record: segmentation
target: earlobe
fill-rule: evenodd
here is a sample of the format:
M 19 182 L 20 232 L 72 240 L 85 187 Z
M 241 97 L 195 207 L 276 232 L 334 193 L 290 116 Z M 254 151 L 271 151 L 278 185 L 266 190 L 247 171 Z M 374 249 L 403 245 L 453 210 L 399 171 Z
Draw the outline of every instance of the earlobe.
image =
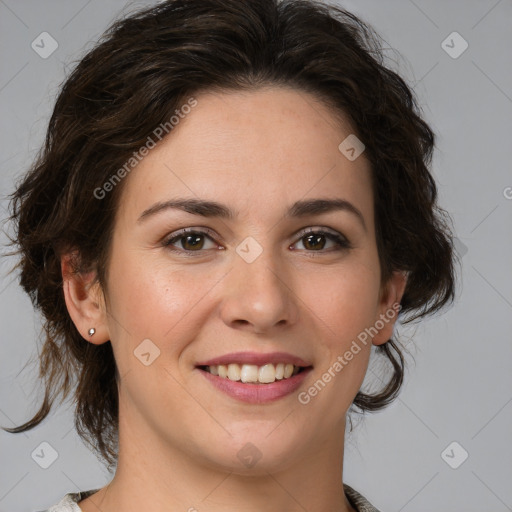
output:
M 73 264 L 76 259 L 76 253 L 71 253 L 61 256 L 61 270 L 63 282 L 63 291 L 67 309 L 70 316 L 74 324 L 84 339 L 94 344 L 101 344 L 109 341 L 109 335 L 106 320 L 106 311 L 101 288 L 99 283 L 95 282 L 96 275 L 95 271 L 84 273 L 76 271 Z
M 394 271 L 388 282 L 386 287 L 381 294 L 381 298 L 379 306 L 379 315 L 376 319 L 375 323 L 375 327 L 378 331 L 371 342 L 375 345 L 380 345 L 385 343 L 391 338 L 398 315 L 401 308 L 400 304 L 407 282 L 408 273 L 404 271 Z

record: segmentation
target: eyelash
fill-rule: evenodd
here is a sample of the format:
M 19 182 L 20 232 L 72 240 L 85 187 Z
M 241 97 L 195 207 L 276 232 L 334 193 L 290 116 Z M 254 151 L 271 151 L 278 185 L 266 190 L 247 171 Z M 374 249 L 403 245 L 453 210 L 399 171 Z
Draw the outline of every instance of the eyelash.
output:
M 175 253 L 180 253 L 187 256 L 194 256 L 202 253 L 206 250 L 189 251 L 191 250 L 180 249 L 172 247 L 172 244 L 190 235 L 204 235 L 215 241 L 215 233 L 211 230 L 207 228 L 203 230 L 189 228 L 185 228 L 175 233 L 169 238 L 163 241 L 163 246 Z M 346 237 L 320 229 L 318 230 L 308 228 L 300 232 L 299 231 L 297 242 L 309 235 L 323 235 L 337 243 L 338 248 L 333 250 L 321 250 L 317 251 L 304 249 L 306 252 L 310 253 L 310 256 L 315 256 L 323 254 L 326 252 L 334 252 L 352 249 L 352 246 Z

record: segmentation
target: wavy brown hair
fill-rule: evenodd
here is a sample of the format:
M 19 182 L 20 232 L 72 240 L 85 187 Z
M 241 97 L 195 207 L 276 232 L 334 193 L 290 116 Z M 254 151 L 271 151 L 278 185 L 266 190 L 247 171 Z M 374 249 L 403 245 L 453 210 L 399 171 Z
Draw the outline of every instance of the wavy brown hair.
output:
M 338 114 L 347 118 L 366 147 L 365 154 L 371 165 L 377 244 L 383 285 L 395 270 L 408 271 L 408 281 L 401 303 L 400 319 L 405 323 L 435 312 L 454 299 L 455 284 L 453 243 L 446 212 L 437 205 L 437 187 L 429 171 L 435 136 L 422 117 L 413 93 L 400 76 L 385 65 L 380 37 L 365 22 L 343 9 L 311 0 L 169 0 L 116 20 L 93 48 L 83 57 L 62 86 L 50 120 L 44 145 L 32 166 L 11 196 L 10 212 L 15 228 L 14 237 L 21 285 L 44 316 L 44 340 L 39 360 L 39 377 L 44 381 L 45 395 L 41 407 L 31 419 L 19 427 L 3 429 L 14 434 L 31 429 L 46 418 L 59 394 L 63 400 L 73 391 L 76 404 L 75 425 L 79 434 L 111 468 L 117 460 L 118 434 L 118 410 L 117 369 L 110 342 L 96 346 L 83 339 L 70 319 L 63 296 L 60 256 L 71 248 L 77 251 L 76 272 L 94 270 L 104 291 L 114 216 L 124 186 L 122 181 L 100 201 L 95 194 L 146 142 L 157 126 L 165 122 L 193 95 L 206 90 L 251 90 L 263 86 L 282 85 L 313 94 Z M 375 349 L 389 360 L 393 368 L 389 380 L 377 394 L 358 393 L 352 405 L 362 412 L 382 409 L 396 397 L 403 382 L 404 358 L 398 342 L 393 338 Z

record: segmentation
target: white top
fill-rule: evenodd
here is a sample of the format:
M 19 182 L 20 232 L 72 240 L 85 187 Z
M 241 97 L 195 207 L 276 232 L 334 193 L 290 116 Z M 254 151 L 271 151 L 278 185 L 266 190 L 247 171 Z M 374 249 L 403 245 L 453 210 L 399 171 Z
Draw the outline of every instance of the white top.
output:
M 76 493 L 69 493 L 64 496 L 61 501 L 43 512 L 82 512 L 78 504 L 82 500 L 95 493 L 101 489 L 93 489 L 95 490 L 84 491 Z M 379 512 L 379 510 L 370 503 L 359 493 L 351 487 L 346 484 L 343 484 L 345 493 L 352 507 L 358 512 Z

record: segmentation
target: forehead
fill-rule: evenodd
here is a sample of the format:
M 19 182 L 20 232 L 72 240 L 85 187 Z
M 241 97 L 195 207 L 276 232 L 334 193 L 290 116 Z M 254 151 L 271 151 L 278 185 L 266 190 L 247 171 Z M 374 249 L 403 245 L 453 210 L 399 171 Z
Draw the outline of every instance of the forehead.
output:
M 168 136 L 141 161 L 128 178 L 121 207 L 142 211 L 155 201 L 165 201 L 175 197 L 197 197 L 216 200 L 225 198 L 235 211 L 245 214 L 252 212 L 261 220 L 272 209 L 290 204 L 300 198 L 315 197 L 344 197 L 358 203 L 359 208 L 371 215 L 372 201 L 370 167 L 363 154 L 354 161 L 349 160 L 337 147 L 354 132 L 349 123 L 336 115 L 318 99 L 308 93 L 284 87 L 269 87 L 250 91 L 207 92 L 194 96 L 196 103 L 179 121 Z

